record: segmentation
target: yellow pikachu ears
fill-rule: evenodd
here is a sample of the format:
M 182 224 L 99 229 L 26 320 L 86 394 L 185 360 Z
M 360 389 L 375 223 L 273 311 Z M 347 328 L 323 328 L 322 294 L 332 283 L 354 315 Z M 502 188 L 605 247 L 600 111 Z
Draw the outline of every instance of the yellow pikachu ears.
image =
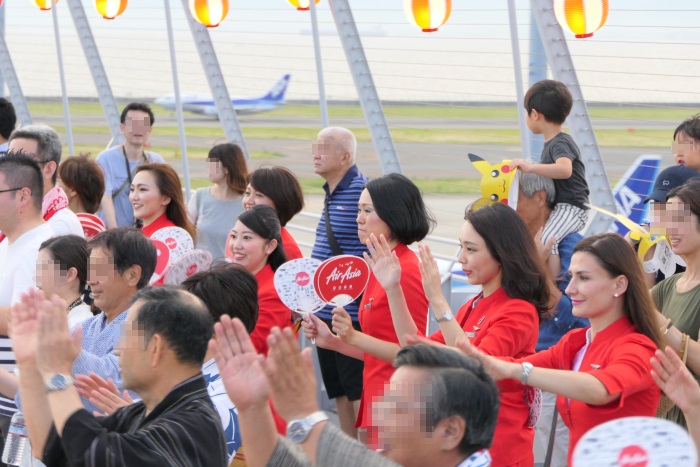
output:
M 517 202 L 518 189 L 517 176 L 517 169 L 510 169 L 511 160 L 504 160 L 494 166 L 479 156 L 470 153 L 468 156 L 473 165 L 482 175 L 480 185 L 482 197 L 493 202 L 502 202 L 515 209 Z

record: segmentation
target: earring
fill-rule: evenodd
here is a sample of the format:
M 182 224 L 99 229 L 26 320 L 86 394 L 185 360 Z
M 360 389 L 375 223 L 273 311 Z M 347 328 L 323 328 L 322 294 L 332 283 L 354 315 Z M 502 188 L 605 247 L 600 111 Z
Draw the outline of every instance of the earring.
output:
M 619 296 L 618 292 L 617 294 L 616 292 L 613 296 L 614 298 L 618 298 Z

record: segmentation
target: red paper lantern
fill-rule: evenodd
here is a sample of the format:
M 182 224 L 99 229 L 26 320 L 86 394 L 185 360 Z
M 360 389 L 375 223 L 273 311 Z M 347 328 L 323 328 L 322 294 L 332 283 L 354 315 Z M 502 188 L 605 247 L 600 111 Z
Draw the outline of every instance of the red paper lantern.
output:
M 52 0 L 32 0 L 39 8 L 39 9 L 44 11 L 51 10 L 53 4 Z M 56 5 L 58 2 L 58 0 L 55 0 Z
M 102 17 L 106 19 L 111 20 L 122 14 L 125 10 L 127 6 L 128 0 L 95 0 L 95 6 L 98 12 Z
M 436 32 L 449 18 L 451 12 L 452 0 L 404 0 L 404 9 L 408 20 L 424 32 Z
M 190 12 L 195 20 L 209 28 L 217 27 L 226 17 L 229 9 L 228 0 L 190 0 L 189 2 Z
M 573 32 L 576 38 L 585 38 L 590 37 L 605 24 L 609 9 L 608 4 L 608 0 L 554 0 L 554 9 L 557 20 L 562 27 L 566 26 Z
M 297 8 L 297 10 L 301 11 L 305 11 L 310 9 L 310 0 L 288 0 L 290 4 L 291 4 Z M 320 0 L 315 0 L 315 4 L 319 4 Z

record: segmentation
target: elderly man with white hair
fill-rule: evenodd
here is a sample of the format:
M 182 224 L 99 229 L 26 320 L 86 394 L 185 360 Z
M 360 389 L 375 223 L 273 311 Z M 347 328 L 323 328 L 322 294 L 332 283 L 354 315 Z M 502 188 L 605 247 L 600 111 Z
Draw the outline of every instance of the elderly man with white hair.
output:
M 326 194 L 323 212 L 316 231 L 316 239 L 311 256 L 322 261 L 334 256 L 344 254 L 355 255 L 361 257 L 366 248 L 358 238 L 356 221 L 358 202 L 367 180 L 360 172 L 355 164 L 355 156 L 357 145 L 355 136 L 349 129 L 338 127 L 328 127 L 319 132 L 317 140 L 313 145 L 313 160 L 314 172 L 325 179 L 324 190 Z M 318 348 L 318 355 L 323 379 L 329 398 L 336 400 L 339 419 L 342 430 L 353 438 L 357 436 L 355 425 L 362 389 L 363 362 L 334 351 Z M 355 328 L 360 330 L 358 318 L 359 299 L 343 307 L 351 316 Z M 316 314 L 332 329 L 332 307 L 328 306 Z

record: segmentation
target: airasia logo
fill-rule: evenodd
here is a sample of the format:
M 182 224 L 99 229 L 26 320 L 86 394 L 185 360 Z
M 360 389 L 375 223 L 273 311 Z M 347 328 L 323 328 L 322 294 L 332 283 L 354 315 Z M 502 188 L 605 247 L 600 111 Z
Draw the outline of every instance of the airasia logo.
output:
M 299 286 L 304 287 L 308 285 L 310 281 L 310 277 L 308 273 L 303 271 L 296 274 L 295 281 Z
M 197 264 L 192 264 L 187 268 L 186 272 L 186 276 L 189 277 L 196 273 L 198 269 L 198 268 Z
M 170 237 L 166 239 L 165 242 L 169 249 L 175 249 L 177 246 L 177 242 L 174 238 Z
M 641 447 L 637 445 L 631 445 L 622 449 L 618 457 L 618 465 L 621 467 L 646 467 L 649 462 L 649 458 L 647 452 Z
M 351 266 L 349 266 L 344 272 L 336 267 L 326 278 L 326 286 L 332 281 L 336 281 L 341 283 L 341 284 L 347 280 L 351 280 L 361 275 L 362 271 L 358 269 L 353 270 Z

